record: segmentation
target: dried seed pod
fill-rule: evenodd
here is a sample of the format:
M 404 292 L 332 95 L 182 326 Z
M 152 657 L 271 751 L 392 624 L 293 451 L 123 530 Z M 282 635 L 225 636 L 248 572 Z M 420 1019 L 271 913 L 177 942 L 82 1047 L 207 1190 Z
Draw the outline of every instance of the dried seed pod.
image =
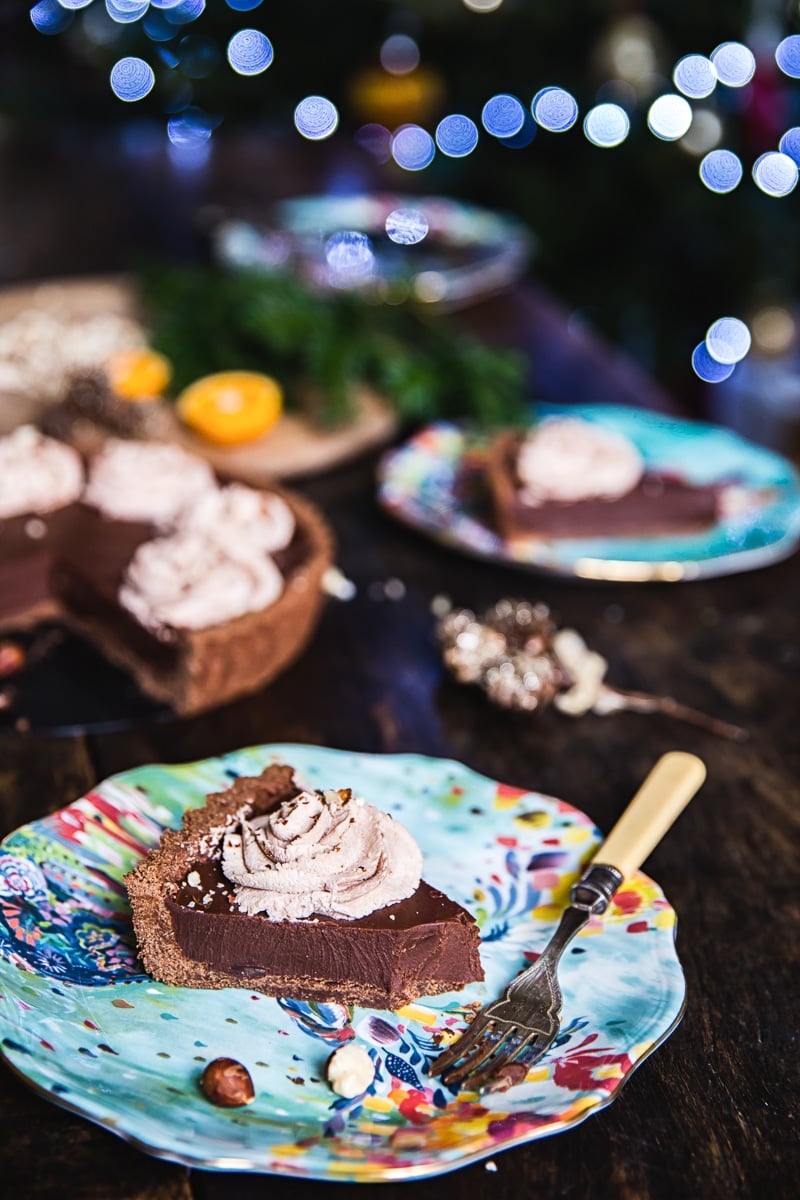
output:
M 515 654 L 496 663 L 487 670 L 483 684 L 488 696 L 503 707 L 520 709 L 530 711 L 546 707 L 554 699 L 563 680 L 563 676 L 550 656 L 542 654 L 535 655 L 522 652 Z
M 478 684 L 492 701 L 502 707 L 528 712 L 538 711 L 552 703 L 563 713 L 574 717 L 590 712 L 600 715 L 623 710 L 664 713 L 733 740 L 745 740 L 747 731 L 676 702 L 670 697 L 659 697 L 616 689 L 604 682 L 609 663 L 599 654 L 589 648 L 576 630 L 557 628 L 546 605 L 503 598 L 479 617 L 467 609 L 451 609 L 436 625 L 445 665 L 459 682 Z
M 248 1070 L 238 1061 L 224 1057 L 211 1061 L 204 1070 L 200 1081 L 202 1089 L 208 1099 L 214 1104 L 221 1107 L 239 1107 L 252 1103 L 255 1097 L 253 1082 Z
M 458 610 L 442 618 L 438 626 L 438 634 L 445 662 L 448 668 L 457 680 L 464 683 L 480 682 L 483 673 L 506 651 L 506 640 L 503 635 L 477 619 L 470 610 Z
M 557 627 L 552 620 L 549 607 L 545 604 L 513 599 L 501 599 L 481 616 L 481 621 L 504 636 L 511 646 L 524 646 L 534 653 L 545 651 Z

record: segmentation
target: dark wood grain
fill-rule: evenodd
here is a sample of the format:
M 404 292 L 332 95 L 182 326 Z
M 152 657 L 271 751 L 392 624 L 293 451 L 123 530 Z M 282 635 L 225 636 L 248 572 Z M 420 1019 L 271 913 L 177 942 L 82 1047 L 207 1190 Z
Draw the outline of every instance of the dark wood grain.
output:
M 547 580 L 461 558 L 392 523 L 374 506 L 372 460 L 308 485 L 306 493 L 323 505 L 338 532 L 341 568 L 359 585 L 356 600 L 331 604 L 306 656 L 268 690 L 209 716 L 74 742 L 16 736 L 0 743 L 1 820 L 4 830 L 70 801 L 96 778 L 153 759 L 181 761 L 255 742 L 297 740 L 367 751 L 415 751 L 455 757 L 492 777 L 559 795 L 587 811 L 607 830 L 657 755 L 674 746 L 698 752 L 708 763 L 709 782 L 647 864 L 679 913 L 678 947 L 689 985 L 686 1016 L 674 1036 L 642 1065 L 610 1108 L 569 1132 L 494 1156 L 495 1172 L 481 1162 L 440 1181 L 352 1187 L 362 1197 L 434 1199 L 444 1187 L 454 1197 L 501 1198 L 528 1195 L 645 1200 L 795 1196 L 799 1160 L 797 1138 L 798 840 L 800 749 L 796 728 L 800 651 L 796 629 L 800 558 L 741 577 L 674 586 L 578 585 Z M 750 740 L 738 746 L 661 716 L 564 717 L 552 710 L 536 718 L 513 718 L 494 709 L 477 693 L 444 680 L 432 636 L 431 598 L 442 593 L 477 608 L 507 593 L 545 601 L 609 658 L 612 682 L 667 694 L 748 727 Z M 96 1128 L 43 1102 L 4 1071 L 1 1177 L 14 1179 L 21 1195 L 37 1197 L 247 1200 L 269 1193 L 276 1200 L 318 1196 L 323 1186 L 310 1181 L 192 1172 L 152 1161 Z M 391 577 L 402 579 L 407 593 L 399 602 L 379 598 L 373 585 Z

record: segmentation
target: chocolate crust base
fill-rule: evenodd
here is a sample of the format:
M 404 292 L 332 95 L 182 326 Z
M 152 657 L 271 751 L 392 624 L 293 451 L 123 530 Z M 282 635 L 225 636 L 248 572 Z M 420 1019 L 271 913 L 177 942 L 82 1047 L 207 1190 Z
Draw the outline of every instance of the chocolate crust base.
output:
M 164 832 L 159 846 L 125 877 L 140 957 L 148 973 L 165 984 L 214 989 L 242 986 L 271 996 L 396 1009 L 420 996 L 450 991 L 482 978 L 477 925 L 467 911 L 423 881 L 412 897 L 352 922 L 322 916 L 286 923 L 224 910 L 206 912 L 181 904 L 181 889 L 192 870 L 216 869 L 223 832 L 245 815 L 261 815 L 298 792 L 291 766 L 269 766 L 260 777 L 237 779 L 229 790 L 209 796 L 205 807 L 187 812 L 180 830 Z M 229 964 L 240 955 L 252 955 L 254 945 L 258 954 L 234 969 Z M 191 951 L 206 954 L 206 958 L 192 956 Z
M 509 541 L 521 538 L 568 538 L 648 536 L 699 532 L 710 527 L 717 518 L 717 496 L 714 487 L 690 484 L 646 472 L 635 488 L 625 495 L 612 500 L 593 499 L 569 502 L 546 501 L 538 505 L 525 504 L 521 496 L 521 484 L 517 472 L 517 461 L 524 434 L 512 431 L 497 435 L 489 447 L 486 470 L 496 526 L 502 537 Z

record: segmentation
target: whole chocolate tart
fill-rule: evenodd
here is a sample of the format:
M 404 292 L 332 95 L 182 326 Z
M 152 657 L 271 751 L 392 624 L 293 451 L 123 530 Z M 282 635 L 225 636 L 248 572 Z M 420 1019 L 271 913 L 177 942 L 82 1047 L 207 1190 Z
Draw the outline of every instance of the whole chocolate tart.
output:
M 258 777 L 237 779 L 227 791 L 210 795 L 204 807 L 186 812 L 181 829 L 164 833 L 160 844 L 126 878 L 139 954 L 148 973 L 165 984 L 203 988 L 245 987 L 271 996 L 395 1009 L 421 996 L 446 992 L 483 978 L 477 924 L 464 908 L 422 880 L 411 897 L 352 920 L 323 915 L 277 922 L 262 914 L 248 915 L 238 910 L 232 887 L 222 873 L 220 862 L 223 835 L 243 818 L 263 815 L 300 792 L 291 766 L 272 765 Z
M 524 490 L 516 468 L 524 434 L 510 431 L 497 436 L 490 445 L 487 462 L 487 477 L 497 529 L 505 539 L 532 538 L 642 537 L 697 532 L 710 527 L 717 518 L 717 493 L 713 486 L 692 485 L 674 477 L 646 471 L 637 485 L 626 494 L 614 499 L 588 499 L 573 501 L 546 501 L 535 504 L 525 503 Z
M 289 505 L 296 523 L 291 544 L 272 555 L 285 580 L 282 595 L 269 607 L 201 629 L 170 629 L 154 634 L 121 605 L 117 597 L 126 568 L 138 547 L 159 533 L 149 522 L 113 519 L 78 501 L 51 513 L 0 519 L 0 632 L 31 628 L 47 620 L 58 620 L 91 640 L 108 659 L 128 670 L 144 691 L 184 714 L 197 713 L 258 689 L 275 676 L 301 652 L 313 632 L 323 600 L 322 577 L 333 560 L 333 539 L 317 508 L 291 492 L 273 489 Z

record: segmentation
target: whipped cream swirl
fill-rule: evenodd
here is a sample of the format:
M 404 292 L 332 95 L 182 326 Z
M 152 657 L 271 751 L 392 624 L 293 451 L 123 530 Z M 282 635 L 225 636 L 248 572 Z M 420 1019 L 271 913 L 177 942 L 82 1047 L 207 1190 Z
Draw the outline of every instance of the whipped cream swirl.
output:
M 408 831 L 386 814 L 343 791 L 304 791 L 265 816 L 242 820 L 239 828 L 224 835 L 221 870 L 234 887 L 239 909 L 249 914 L 264 913 L 273 921 L 294 920 L 317 914 L 356 919 L 412 895 L 419 885 L 422 867 L 421 851 Z
M 169 629 L 203 629 L 266 608 L 277 600 L 283 590 L 285 580 L 271 557 L 265 554 L 237 555 L 227 552 L 216 543 L 192 531 L 179 531 L 172 535 L 154 539 L 139 546 L 128 567 L 119 594 L 120 603 L 146 627 L 163 637 L 168 637 Z
M 83 500 L 113 519 L 151 522 L 161 527 L 168 527 L 176 523 L 182 513 L 208 492 L 216 490 L 215 476 L 208 462 L 176 446 L 163 443 L 115 440 L 109 441 L 91 464 L 88 482 Z
M 258 491 L 240 484 L 234 483 L 218 490 L 205 493 L 181 519 L 181 528 L 198 532 L 226 547 L 241 544 L 253 549 L 272 553 L 286 547 L 292 539 L 295 529 L 295 518 L 289 505 L 278 495 Z
M 580 419 L 555 417 L 544 420 L 526 437 L 520 448 L 517 464 L 517 472 L 522 488 L 523 499 L 529 505 L 536 506 L 544 502 L 570 502 L 593 499 L 611 500 L 627 494 L 640 482 L 644 469 L 643 461 L 635 446 L 625 437 Z
M 9 518 L 26 514 L 41 514 L 53 511 L 74 502 L 80 495 L 84 482 L 83 469 L 80 457 L 71 447 L 54 439 L 46 437 L 32 426 L 21 426 L 7 436 L 0 438 L 0 518 Z

